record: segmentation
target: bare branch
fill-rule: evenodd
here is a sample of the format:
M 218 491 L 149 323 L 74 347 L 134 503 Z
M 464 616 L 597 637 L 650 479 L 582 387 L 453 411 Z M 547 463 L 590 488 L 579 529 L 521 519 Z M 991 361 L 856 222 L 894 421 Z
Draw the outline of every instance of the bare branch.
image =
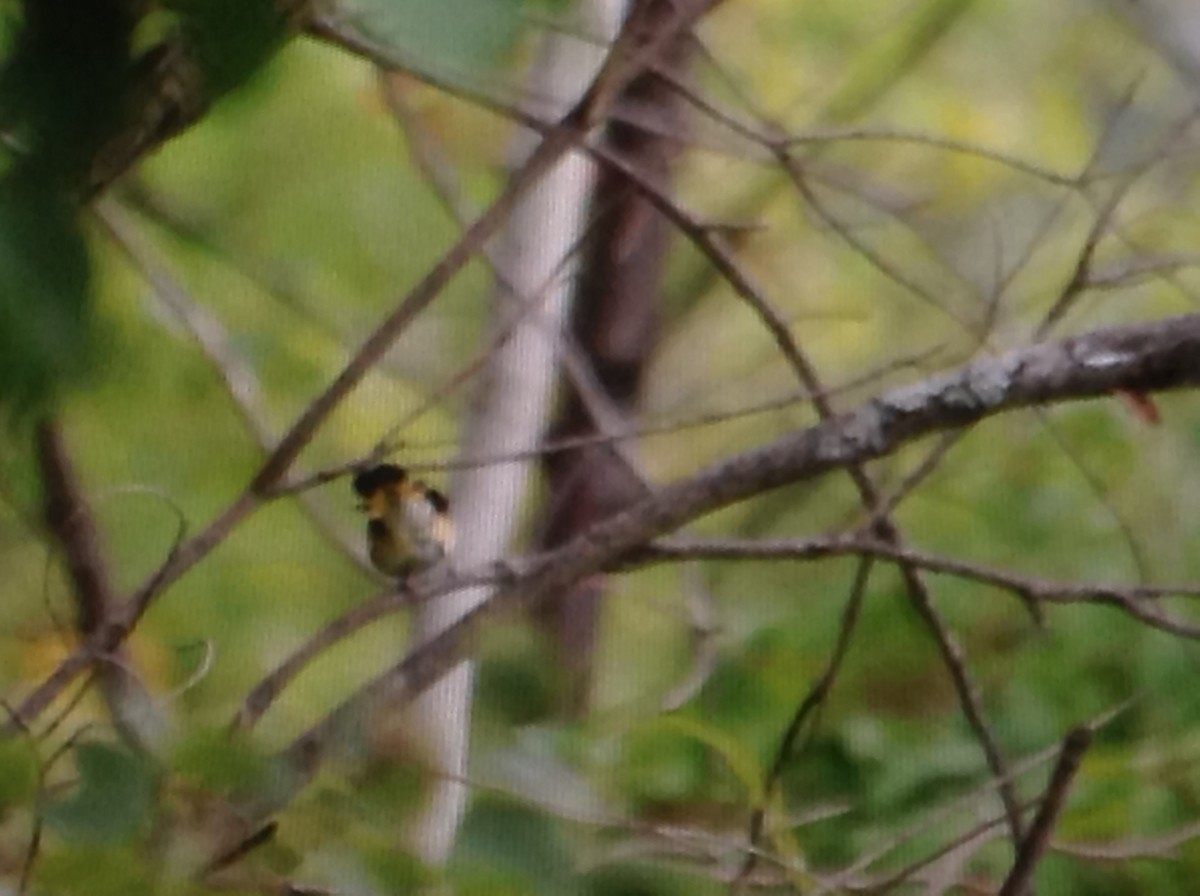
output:
M 139 235 L 120 209 L 111 203 L 100 201 L 95 206 L 95 213 L 115 243 L 150 285 L 156 298 L 187 330 L 225 386 L 247 428 L 264 453 L 271 452 L 274 439 L 266 420 L 259 381 L 253 369 L 234 349 L 220 320 L 193 300 L 175 278 L 155 256 L 149 242 Z M 371 565 L 357 542 L 352 542 L 310 493 L 299 494 L 301 504 L 319 533 L 368 577 L 377 581 L 384 579 Z
M 553 553 L 556 563 L 544 564 L 525 581 L 535 586 L 523 600 L 509 591 L 428 647 L 441 658 L 432 664 L 427 653 L 421 657 L 422 676 L 440 674 L 440 663 L 458 660 L 466 649 L 465 635 L 497 608 L 540 599 L 545 593 L 609 564 L 623 553 L 698 516 L 760 492 L 890 454 L 904 444 L 930 434 L 960 427 L 1015 408 L 1101 396 L 1119 388 L 1151 392 L 1195 386 L 1200 380 L 1200 315 L 1188 315 L 1149 323 L 1095 331 L 1058 342 L 1026 347 L 992 359 L 981 359 L 953 372 L 889 393 L 838 418 L 792 434 L 756 450 L 732 458 L 667 487 Z M 130 622 L 139 619 L 162 580 L 176 576 L 207 553 L 257 502 L 247 491 L 201 534 L 182 545 L 169 562 L 139 591 L 126 619 L 75 651 L 16 710 L 28 723 L 99 653 L 108 652 L 126 636 Z M 411 666 L 403 666 L 398 678 L 407 680 Z M 10 721 L 2 730 L 15 734 Z
M 272 821 L 260 826 L 225 852 L 208 862 L 196 876 L 197 880 L 203 880 L 208 877 L 239 862 L 256 849 L 271 841 L 275 836 L 278 826 L 276 822 Z
M 869 557 L 863 557 L 859 561 L 850 593 L 844 608 L 834 648 L 825 669 L 798 706 L 777 748 L 776 754 L 766 777 L 763 789 L 767 800 L 777 785 L 785 765 L 791 755 L 808 719 L 813 718 L 825 702 L 845 659 L 860 613 L 873 562 Z M 750 822 L 748 840 L 752 848 L 760 841 L 766 819 L 767 804 L 754 807 Z M 735 892 L 743 885 L 755 867 L 757 856 L 752 850 L 747 855 L 734 885 Z
M 352 738 L 380 697 L 401 703 L 414 697 L 469 654 L 482 623 L 505 612 L 539 603 L 586 575 L 599 571 L 633 549 L 704 514 L 762 492 L 881 457 L 918 438 L 971 423 L 1016 408 L 1099 396 L 1121 387 L 1153 392 L 1200 384 L 1200 317 L 1199 313 L 1145 324 L 1096 331 L 1058 342 L 1022 348 L 993 359 L 981 359 L 951 373 L 886 394 L 852 411 L 723 461 L 665 487 L 597 525 L 559 549 L 531 559 L 522 573 L 503 585 L 493 598 L 367 684 L 278 755 L 298 773 L 297 784 L 317 769 L 327 753 Z
M 660 706 L 665 713 L 679 709 L 699 693 L 715 669 L 718 661 L 718 639 L 721 629 L 712 595 L 693 568 L 689 567 L 684 572 L 684 598 L 687 613 L 691 660 L 686 673 L 661 697 Z
M 449 574 L 439 577 L 434 573 L 408 581 L 400 590 L 389 589 L 378 593 L 329 623 L 305 642 L 251 690 L 244 700 L 230 727 L 234 732 L 252 728 L 289 683 L 314 659 L 327 648 L 386 615 L 473 585 L 490 584 L 507 577 L 500 566 L 482 574 Z
M 114 625 L 122 614 L 122 607 L 111 585 L 99 531 L 67 453 L 61 434 L 54 423 L 42 423 L 38 431 L 38 456 L 46 498 L 45 513 L 47 526 L 60 545 L 67 565 L 77 609 L 78 632 L 83 639 L 93 639 Z M 158 745 L 165 730 L 166 721 L 161 710 L 131 667 L 129 658 L 115 650 L 96 657 L 99 664 L 97 675 L 112 721 L 125 740 L 139 749 L 151 750 Z M 17 713 L 12 718 L 29 720 L 27 715 Z
M 968 844 L 979 846 L 995 835 L 1008 819 L 1007 812 L 988 818 L 954 838 L 930 854 L 903 868 L 881 881 L 873 883 L 870 888 L 871 893 L 885 894 L 911 879 L 919 872 Z M 1019 809 L 1023 814 L 1039 803 L 1036 799 L 1020 802 Z
M 727 410 L 643 425 L 613 434 L 605 433 L 586 434 L 549 440 L 534 449 L 427 462 L 406 459 L 405 467 L 418 472 L 441 472 L 537 458 L 544 452 L 607 444 L 619 440 L 636 440 L 650 436 L 669 435 L 783 409 L 812 401 L 814 396 L 805 389 L 776 398 Z M 280 483 L 271 492 L 272 497 L 286 495 L 320 486 L 345 476 L 386 455 L 374 450 L 368 455 L 318 472 L 306 477 Z M 935 351 L 925 351 L 885 363 L 844 383 L 827 389 L 824 394 L 830 396 L 851 392 L 899 370 L 916 366 L 933 355 Z M 448 382 L 447 387 L 456 387 L 471 376 L 485 356 L 481 355 Z M 451 446 L 406 443 L 402 446 L 410 450 L 418 448 L 437 451 Z M 399 448 L 400 444 L 381 446 L 389 451 Z M 415 419 L 416 411 L 404 421 Z M 435 394 L 443 394 L 447 390 L 439 389 Z
M 1200 837 L 1200 822 L 1190 822 L 1162 836 L 1150 838 L 1135 838 L 1109 843 L 1053 842 L 1050 848 L 1058 854 L 1091 861 L 1102 862 L 1123 863 L 1142 858 L 1169 860 L 1176 860 L 1178 847 Z
M 1059 759 L 1055 767 L 1041 805 L 1013 866 L 999 891 L 997 896 L 1022 896 L 1027 892 L 1036 866 L 1048 846 L 1051 833 L 1065 804 L 1066 797 L 1083 757 L 1092 740 L 1092 732 L 1087 726 L 1081 726 L 1072 730 L 1065 739 Z
M 635 552 L 629 559 L 631 563 L 707 559 L 739 560 L 766 559 L 809 561 L 838 556 L 852 556 L 877 558 L 978 582 L 1010 591 L 1027 602 L 1060 604 L 1093 603 L 1116 606 L 1138 619 L 1166 631 L 1192 639 L 1200 638 L 1200 626 L 1168 618 L 1147 603 L 1173 596 L 1200 597 L 1200 585 L 1117 585 L 1108 583 L 1060 582 L 1017 574 L 960 560 L 934 555 L 878 539 L 850 536 L 825 536 L 805 539 L 705 539 L 676 537 L 663 539 Z
M 258 508 L 328 417 L 411 324 L 500 227 L 523 197 L 563 155 L 582 142 L 595 124 L 603 118 L 613 98 L 612 91 L 638 72 L 660 40 L 669 39 L 678 29 L 687 27 L 707 4 L 701 4 L 650 41 L 650 46 L 638 47 L 636 60 L 614 48 L 612 59 L 603 68 L 582 100 L 556 126 L 539 128 L 544 137 L 518 171 L 513 174 L 503 191 L 372 333 L 329 386 L 315 398 L 275 446 L 245 490 L 206 529 L 182 545 L 130 598 L 124 618 L 72 653 L 17 709 L 25 721 L 37 715 L 87 664 L 90 654 L 110 652 L 127 636 L 157 595 L 215 548 L 244 519 Z M 353 43 L 353 37 L 341 33 L 330 20 L 317 16 L 311 26 L 316 33 L 330 35 L 341 44 Z
M 992 777 L 981 785 L 955 797 L 948 803 L 930 812 L 916 823 L 908 825 L 903 831 L 886 839 L 883 843 L 860 854 L 851 865 L 831 877 L 816 890 L 813 896 L 821 896 L 847 884 L 886 855 L 920 835 L 945 824 L 952 813 L 978 804 L 980 796 L 998 786 L 999 782 Z M 1051 760 L 1061 753 L 1061 744 L 1054 744 L 1014 763 L 1007 780 L 1015 781 Z M 1133 701 L 1128 700 L 1087 721 L 1088 728 L 1093 731 L 1101 729 L 1127 710 Z M 918 868 L 911 866 L 888 878 L 886 883 L 899 883 L 898 878 L 906 878 Z M 924 867 L 928 862 L 922 861 L 917 866 Z M 1004 818 L 996 818 L 995 823 L 1001 822 Z

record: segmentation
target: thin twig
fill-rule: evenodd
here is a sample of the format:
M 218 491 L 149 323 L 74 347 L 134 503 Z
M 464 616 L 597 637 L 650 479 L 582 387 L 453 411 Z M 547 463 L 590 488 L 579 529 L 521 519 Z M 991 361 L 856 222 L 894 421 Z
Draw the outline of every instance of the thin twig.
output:
M 872 882 L 869 891 L 873 896 L 882 896 L 909 880 L 919 872 L 963 846 L 991 834 L 998 832 L 1001 827 L 1007 824 L 1007 813 L 1001 813 L 988 818 L 950 840 L 928 855 L 892 874 L 883 880 Z M 1019 808 L 1023 814 L 1040 803 L 1038 798 L 1021 802 Z
M 246 427 L 265 455 L 271 452 L 275 439 L 266 420 L 259 381 L 254 371 L 233 347 L 224 326 L 219 319 L 193 300 L 183 287 L 156 255 L 148 241 L 138 233 L 122 211 L 112 203 L 101 201 L 94 206 L 94 212 L 114 242 L 150 285 L 156 298 L 186 328 L 208 362 L 223 382 Z M 346 535 L 311 494 L 299 494 L 301 505 L 320 534 L 369 578 L 381 582 L 383 578 L 369 562 L 361 546 Z
M 648 423 L 613 434 L 600 433 L 566 437 L 550 440 L 533 449 L 430 462 L 406 459 L 405 467 L 418 472 L 444 472 L 533 459 L 547 452 L 603 445 L 619 440 L 638 440 L 653 436 L 671 435 L 780 410 L 811 402 L 814 396 L 807 390 L 799 390 L 787 395 L 725 411 L 719 411 L 655 423 Z M 351 474 L 386 455 L 374 451 L 360 458 L 319 471 L 307 477 L 285 481 L 272 490 L 271 496 L 281 496 L 317 487 Z M 902 369 L 916 366 L 936 353 L 936 348 L 886 362 L 840 385 L 827 389 L 824 394 L 831 396 L 852 392 Z M 400 442 L 386 447 L 390 452 L 404 448 L 412 451 L 449 449 L 449 445 Z M 463 369 L 450 385 L 457 386 L 460 378 L 474 373 L 474 368 Z M 415 419 L 415 412 L 405 418 L 405 422 Z
M 871 558 L 865 557 L 859 560 L 850 593 L 843 611 L 834 648 L 825 669 L 798 706 L 779 744 L 763 785 L 763 803 L 755 807 L 751 816 L 747 840 L 752 847 L 757 845 L 762 835 L 769 803 L 787 762 L 794 752 L 796 744 L 809 718 L 814 718 L 826 700 L 839 673 L 848 650 L 858 621 L 873 562 Z M 754 869 L 757 857 L 754 852 L 748 852 L 737 878 L 733 883 L 735 890 L 744 884 Z
M 167 560 L 128 600 L 125 616 L 72 653 L 18 708 L 19 715 L 26 720 L 36 717 L 87 664 L 91 655 L 110 652 L 128 636 L 156 596 L 220 544 L 234 528 L 260 506 L 278 480 L 282 478 L 322 424 L 419 315 L 424 311 L 505 221 L 522 198 L 562 156 L 580 143 L 608 109 L 612 88 L 637 72 L 639 61 L 622 59 L 622 65 L 606 65 L 584 98 L 559 123 L 549 129 L 525 163 L 509 179 L 503 191 L 377 327 L 327 388 L 318 395 L 285 433 L 244 490 L 208 527 L 175 550 Z M 319 16 L 311 25 L 316 32 L 328 31 L 329 20 Z
M 945 824 L 951 813 L 977 805 L 982 795 L 996 788 L 998 782 L 990 777 L 983 784 L 955 797 L 948 803 L 931 811 L 923 818 L 908 826 L 898 834 L 891 836 L 878 845 L 861 853 L 852 864 L 831 877 L 811 895 L 822 896 L 848 884 L 867 868 L 898 848 L 912 841 L 917 837 Z M 1014 782 L 1059 755 L 1061 751 L 1061 744 L 1054 744 L 1014 763 L 1008 780 Z M 1100 730 L 1126 711 L 1134 701 L 1128 700 L 1089 720 L 1086 724 L 1093 731 Z
M 1175 861 L 1178 857 L 1176 853 L 1178 847 L 1200 837 L 1200 822 L 1193 822 L 1182 826 L 1167 834 L 1151 838 L 1134 838 L 1110 843 L 1052 842 L 1050 849 L 1061 855 L 1103 863 L 1124 863 L 1137 859 L 1157 859 L 1165 861 Z
M 701 559 L 810 561 L 839 556 L 870 557 L 913 566 L 931 572 L 979 582 L 1009 591 L 1026 601 L 1060 604 L 1093 603 L 1115 606 L 1144 621 L 1149 608 L 1147 602 L 1173 597 L 1200 597 L 1200 585 L 1118 585 L 1109 583 L 1065 582 L 1026 576 L 1005 570 L 932 554 L 872 537 L 847 535 L 832 535 L 797 539 L 686 538 L 676 537 L 661 539 L 625 558 L 627 564 L 686 561 Z M 1156 627 L 1193 639 L 1200 637 L 1200 626 L 1176 620 Z
M 196 876 L 196 879 L 201 881 L 210 876 L 239 862 L 251 852 L 271 841 L 275 835 L 278 825 L 274 820 L 260 826 L 249 835 L 206 864 Z
M 333 620 L 305 641 L 251 690 L 244 699 L 229 728 L 234 731 L 243 731 L 252 728 L 288 685 L 304 668 L 329 647 L 370 624 L 390 614 L 473 585 L 492 584 L 507 577 L 505 571 L 494 568 L 481 574 L 464 574 L 446 573 L 441 579 L 427 575 L 410 579 L 399 590 L 389 589 L 380 592 Z
M 600 523 L 558 549 L 529 559 L 490 599 L 363 686 L 277 756 L 295 771 L 294 785 L 301 787 L 330 751 L 341 746 L 380 698 L 395 706 L 411 700 L 469 654 L 482 624 L 506 612 L 534 605 L 613 562 L 631 550 L 703 514 L 770 489 L 807 480 L 888 454 L 917 438 L 965 425 L 1014 408 L 1106 394 L 1119 386 L 1149 392 L 1200 384 L 1200 314 L 1098 331 L 1057 342 L 1019 349 L 995 359 L 982 359 L 955 372 L 878 397 L 855 410 L 728 459 L 669 485 Z
M 1050 836 L 1065 805 L 1066 797 L 1086 751 L 1090 745 L 1093 737 L 1091 729 L 1084 725 L 1071 730 L 1064 741 L 1059 759 L 1052 774 L 1051 779 L 1027 836 L 1022 844 L 1013 866 L 999 891 L 997 896 L 1023 896 L 1032 880 L 1034 870 L 1049 845 Z

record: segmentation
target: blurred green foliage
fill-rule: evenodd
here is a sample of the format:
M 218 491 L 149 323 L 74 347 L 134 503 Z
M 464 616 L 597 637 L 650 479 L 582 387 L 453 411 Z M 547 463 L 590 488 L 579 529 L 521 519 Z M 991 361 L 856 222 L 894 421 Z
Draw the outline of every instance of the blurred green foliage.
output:
M 147 92 L 144 85 L 160 46 L 180 38 L 201 70 L 209 99 L 221 96 L 246 80 L 282 43 L 285 22 L 272 0 L 177 0 L 165 6 L 174 13 L 174 28 L 157 28 L 162 42 L 138 49 L 136 37 L 147 5 L 135 0 L 100 0 L 80 6 L 67 0 L 30 0 L 3 10 L 8 51 L 0 68 L 0 124 L 10 156 L 0 175 L 0 400 L 16 419 L 53 404 L 58 385 L 77 382 L 89 368 L 91 284 L 89 259 L 75 211 L 95 161 L 118 134 L 135 125 L 129 110 Z
M 89 261 L 83 237 L 77 227 L 72 210 L 49 175 L 20 165 L 0 179 L 0 400 L 11 404 L 13 414 L 19 417 L 47 398 L 56 382 L 75 380 L 86 369 L 85 362 L 90 349 L 87 308 L 90 288 Z
M 79 209 L 70 187 L 118 117 L 123 85 L 155 41 L 186 34 L 217 95 L 240 87 L 112 193 L 188 297 L 216 318 L 261 385 L 263 427 L 280 434 L 457 233 L 409 158 L 369 66 L 308 38 L 284 42 L 271 3 L 179 1 L 141 7 L 141 21 L 109 18 L 99 3 L 57 38 L 60 20 L 24 19 L 38 4 L 5 3 L 0 115 L 6 149 L 0 181 L 0 399 L 8 410 L 55 408 L 96 508 L 114 581 L 128 591 L 149 576 L 171 549 L 174 516 L 164 503 L 119 491 L 131 483 L 167 494 L 197 530 L 241 492 L 262 454 L 220 378 L 132 261 Z M 876 564 L 847 664 L 814 728 L 783 761 L 780 796 L 767 801 L 764 778 L 798 702 L 826 664 L 855 566 L 838 559 L 818 564 L 714 562 L 614 576 L 598 660 L 594 716 L 574 724 L 559 721 L 552 654 L 531 631 L 496 630 L 481 648 L 473 769 L 479 787 L 450 867 L 432 871 L 398 846 L 400 829 L 431 784 L 411 763 L 330 770 L 280 816 L 278 833 L 245 861 L 254 871 L 362 893 L 406 893 L 443 878 L 457 892 L 639 896 L 723 892 L 752 809 L 768 803 L 769 849 L 788 859 L 789 873 L 842 866 L 988 778 L 933 644 L 888 565 Z M 779 171 L 701 115 L 677 176 L 681 202 L 704 220 L 735 222 L 739 254 L 833 385 L 916 353 L 937 353 L 834 397 L 839 407 L 969 356 L 1023 343 L 1063 285 L 1114 173 L 1143 160 L 1191 104 L 1193 91 L 1122 19 L 1095 3 L 793 3 L 725 4 L 704 34 L 713 59 L 696 61 L 695 83 L 722 102 L 746 112 L 741 97 L 792 130 L 862 125 L 881 139 L 823 140 L 805 159 L 813 190 L 861 241 L 910 280 L 903 286 L 813 218 Z M 100 699 L 89 694 L 45 744 L 18 737 L 0 744 L 0 846 L 20 859 L 36 818 L 46 822 L 31 893 L 207 893 L 187 875 L 214 848 L 196 803 L 271 786 L 264 758 L 393 660 L 406 641 L 405 620 L 391 617 L 328 652 L 290 687 L 247 742 L 229 742 L 224 728 L 249 688 L 315 631 L 377 589 L 290 499 L 266 506 L 156 603 L 132 640 L 129 662 L 179 723 L 180 739 L 162 768 L 114 743 Z M 1159 398 L 1165 424 L 1146 428 L 1112 400 L 992 421 L 967 436 L 898 512 L 900 526 L 921 549 L 1068 581 L 1194 580 L 1199 523 L 1184 511 L 1200 497 L 1200 418 L 1191 395 Z M 930 576 L 935 601 L 963 642 L 999 740 L 1014 757 L 1045 749 L 1070 726 L 1140 696 L 1098 734 L 1058 829 L 1060 843 L 1139 842 L 1193 824 L 1200 794 L 1200 703 L 1193 648 L 1105 607 L 1053 607 L 1039 630 L 1012 596 L 947 576 Z M 645 398 L 645 422 L 684 420 L 795 392 L 796 384 L 760 324 L 682 240 L 671 255 L 664 335 Z M 518 96 L 531 41 L 563 3 L 370 1 L 346 10 L 348 20 L 416 67 L 503 98 Z M 468 361 L 484 331 L 487 270 L 477 263 L 457 278 L 309 446 L 301 464 L 310 469 L 354 458 Z M 8 429 L 0 450 L 0 565 L 6 586 L 0 689 L 18 696 L 46 677 L 68 648 L 54 619 L 70 619 L 68 585 L 39 531 L 38 484 L 22 429 Z M 1095 263 L 1112 270 L 1135 256 L 1190 252 L 1200 235 L 1193 154 L 1173 153 L 1136 180 L 1118 214 L 1128 241 L 1105 237 Z M 398 84 L 472 203 L 484 204 L 500 186 L 510 131 L 494 118 L 404 80 Z M 862 515 L 843 480 L 789 488 L 696 522 L 694 532 L 788 538 L 853 525 Z M 1039 869 L 1039 892 L 1190 893 L 1200 851 L 1190 840 L 1165 860 L 1100 864 L 1055 854 Z M 647 438 L 639 448 L 651 473 L 665 480 L 814 420 L 807 406 Z M 1086 294 L 1062 331 L 1189 310 L 1197 273 L 1183 265 L 1168 279 L 1138 278 Z M 720 620 L 716 665 L 684 708 L 664 716 L 659 704 L 692 663 L 686 610 L 700 586 Z M 469 404 L 461 389 L 403 433 L 406 461 L 448 461 Z M 1069 176 L 1094 165 L 1098 180 L 1075 192 L 985 158 L 897 138 L 897 129 L 935 134 L 1013 154 Z M 985 790 L 886 856 L 882 874 L 928 855 L 999 806 Z M 339 480 L 313 493 L 335 533 L 358 538 L 351 491 Z M 887 489 L 900 484 L 928 446 L 915 446 L 871 468 Z M 969 868 L 991 882 L 1004 873 L 1010 850 L 999 839 L 982 848 Z M 38 769 L 83 725 L 90 734 L 55 760 L 41 789 Z M 214 644 L 211 666 L 177 693 L 196 670 L 196 643 Z M 1026 797 L 1043 786 L 1045 765 L 1019 782 Z M 175 825 L 155 842 L 152 821 Z M 69 76 L 60 59 L 82 53 Z
M 455 881 L 457 892 L 465 894 L 570 894 L 577 891 L 571 854 L 553 820 L 534 810 L 502 800 L 485 798 L 476 801 L 461 828 L 450 871 Z
M 131 840 L 138 833 L 145 830 L 150 820 L 155 776 L 146 758 L 102 743 L 84 743 L 76 746 L 73 751 L 79 779 L 76 791 L 60 802 L 51 804 L 44 813 L 47 825 L 69 842 L 117 844 Z
M 174 15 L 191 55 L 204 73 L 206 86 L 214 97 L 222 95 L 240 85 L 259 69 L 281 45 L 285 36 L 286 19 L 274 0 L 164 0 L 164 8 Z
M 11 738 L 0 744 L 0 806 L 9 806 L 22 803 L 35 795 L 39 770 L 36 756 L 29 741 L 21 738 Z

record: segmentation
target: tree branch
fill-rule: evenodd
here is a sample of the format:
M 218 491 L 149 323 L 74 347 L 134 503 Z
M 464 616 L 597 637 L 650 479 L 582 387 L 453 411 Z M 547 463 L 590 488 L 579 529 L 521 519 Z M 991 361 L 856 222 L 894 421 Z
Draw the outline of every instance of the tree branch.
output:
M 889 393 L 837 417 L 723 461 L 665 487 L 597 525 L 555 551 L 531 559 L 524 572 L 499 589 L 494 597 L 367 684 L 278 755 L 296 771 L 299 784 L 315 771 L 333 746 L 359 734 L 376 700 L 409 701 L 467 656 L 483 623 L 505 611 L 533 605 L 610 564 L 633 549 L 700 516 L 765 491 L 815 478 L 828 472 L 882 457 L 917 439 L 1018 408 L 1103 396 L 1118 387 L 1158 392 L 1200 384 L 1200 313 L 1150 323 L 1100 330 L 1057 342 L 1021 348 L 996 358 L 980 359 L 955 371 Z
M 882 559 L 931 572 L 978 582 L 1012 592 L 1028 604 L 1036 617 L 1040 614 L 1040 602 L 1056 604 L 1095 603 L 1115 606 L 1142 622 L 1172 634 L 1191 639 L 1200 639 L 1200 626 L 1162 614 L 1151 602 L 1171 596 L 1200 597 L 1200 585 L 1120 585 L 1103 582 L 1062 582 L 1029 576 L 953 558 L 936 555 L 878 539 L 853 536 L 818 536 L 798 539 L 665 538 L 635 552 L 629 560 L 633 563 L 675 562 L 701 559 L 810 561 L 839 556 L 852 556 Z
M 611 90 L 637 74 L 659 42 L 690 25 L 708 4 L 700 4 L 643 46 L 635 47 L 637 57 L 630 59 L 620 38 L 605 65 L 581 101 L 554 126 L 538 128 L 544 137 L 499 195 L 367 338 L 334 380 L 310 404 L 277 443 L 244 491 L 200 533 L 177 548 L 157 571 L 131 597 L 119 622 L 108 627 L 71 654 L 17 709 L 19 716 L 27 721 L 40 713 L 94 657 L 111 651 L 129 634 L 156 596 L 214 549 L 239 523 L 261 505 L 326 420 L 369 371 L 507 219 L 514 208 L 566 152 L 581 144 L 595 123 L 605 115 L 613 98 Z M 303 19 L 308 5 L 301 0 L 280 0 L 286 9 Z M 318 31 L 330 23 L 317 17 L 312 27 Z M 14 733 L 11 721 L 2 729 L 7 735 Z
M 38 458 L 44 492 L 46 525 L 60 546 L 65 560 L 77 611 L 77 632 L 82 639 L 91 638 L 113 625 L 123 612 L 109 576 L 100 533 L 68 454 L 58 427 L 53 422 L 44 422 L 37 428 Z M 94 656 L 97 677 L 111 718 L 124 739 L 134 747 L 152 749 L 159 744 L 166 724 L 161 711 L 133 671 L 131 658 L 117 645 L 109 652 Z M 23 718 L 17 713 L 10 716 L 10 725 Z

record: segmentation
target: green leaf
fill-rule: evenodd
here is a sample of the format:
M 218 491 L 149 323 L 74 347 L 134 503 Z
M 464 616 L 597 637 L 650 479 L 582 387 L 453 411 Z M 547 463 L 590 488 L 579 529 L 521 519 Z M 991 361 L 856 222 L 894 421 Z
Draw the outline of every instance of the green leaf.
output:
M 21 802 L 31 797 L 36 790 L 38 775 L 38 760 L 30 742 L 24 738 L 10 738 L 0 742 L 0 809 Z
M 421 769 L 409 763 L 387 764 L 379 763 L 367 769 L 356 783 L 352 804 L 354 813 L 368 823 L 386 829 L 395 829 L 405 823 L 418 809 L 428 792 L 429 776 Z
M 130 752 L 109 745 L 90 743 L 76 747 L 76 763 L 81 781 L 76 792 L 64 801 L 50 806 L 45 815 L 46 824 L 71 842 L 114 843 L 127 839 L 142 828 L 150 813 L 154 791 L 154 775 L 147 760 Z
M 165 5 L 179 16 L 190 52 L 204 71 L 207 86 L 212 95 L 218 96 L 240 85 L 258 70 L 284 42 L 287 23 L 274 0 L 171 0 Z
M 757 758 L 749 748 L 734 737 L 712 726 L 695 719 L 677 715 L 660 717 L 652 723 L 698 741 L 721 757 L 743 786 L 752 805 L 759 805 L 763 802 L 765 776 Z
M 522 23 L 520 0 L 362 0 L 357 6 L 361 12 L 356 23 L 363 31 L 423 67 L 479 74 L 496 67 L 515 43 Z
M 72 210 L 48 178 L 21 167 L 0 181 L 0 400 L 11 405 L 17 412 L 26 411 L 49 398 L 59 384 L 84 372 L 88 353 L 89 258 Z
M 244 740 L 229 737 L 226 731 L 217 729 L 205 729 L 188 735 L 177 745 L 172 758 L 172 768 L 177 773 L 205 790 L 226 794 L 242 794 L 258 791 L 272 774 L 269 760 Z
M 385 894 L 409 894 L 422 891 L 434 882 L 434 875 L 415 858 L 409 854 L 397 849 L 393 841 L 385 844 L 369 844 L 363 848 L 362 853 L 366 866 Z
M 555 683 L 552 679 L 553 662 L 538 652 L 531 656 L 489 658 L 480 663 L 477 681 L 478 703 L 484 712 L 494 716 L 499 724 L 510 726 L 527 725 L 548 717 L 553 712 Z
M 675 731 L 665 730 L 656 722 L 636 727 L 623 738 L 622 751 L 618 774 L 624 789 L 638 802 L 671 803 L 702 799 L 710 782 L 708 757 L 702 744 Z
M 576 891 L 570 855 L 555 826 L 550 819 L 523 806 L 502 799 L 488 798 L 475 803 L 463 824 L 449 871 L 458 894 L 528 893 L 565 896 Z
M 45 851 L 34 867 L 34 892 L 62 896 L 149 896 L 156 893 L 163 894 L 164 888 L 154 886 L 149 879 L 151 867 L 133 849 L 103 845 L 71 845 Z

